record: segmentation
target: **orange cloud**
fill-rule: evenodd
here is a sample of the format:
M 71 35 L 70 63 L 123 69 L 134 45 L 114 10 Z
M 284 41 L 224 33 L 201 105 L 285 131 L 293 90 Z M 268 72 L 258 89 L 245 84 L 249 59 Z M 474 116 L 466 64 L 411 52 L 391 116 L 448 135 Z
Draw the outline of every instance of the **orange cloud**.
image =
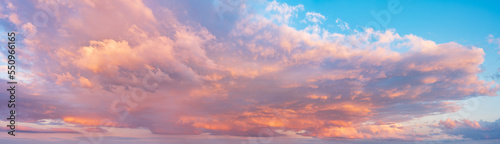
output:
M 90 118 L 72 117 L 64 117 L 63 120 L 64 122 L 78 124 L 89 126 L 105 126 L 116 127 L 120 126 L 119 124 L 109 121 L 105 120 L 107 119 Z
M 462 99 L 479 95 L 495 95 L 500 86 L 478 79 L 485 53 L 481 48 L 465 46 L 454 42 L 438 44 L 414 35 L 399 36 L 394 30 L 378 31 L 371 29 L 344 34 L 326 32 L 321 34 L 274 23 L 273 19 L 287 20 L 291 13 L 287 12 L 285 17 L 274 16 L 270 19 L 258 14 L 250 14 L 235 18 L 233 25 L 222 30 L 215 25 L 206 27 L 201 23 L 184 18 L 189 12 L 179 12 L 153 1 L 147 5 L 139 0 L 126 1 L 70 1 L 60 4 L 61 10 L 44 30 L 35 30 L 34 25 L 26 24 L 23 28 L 38 35 L 22 40 L 27 54 L 23 57 L 27 62 L 21 63 L 33 74 L 31 83 L 24 83 L 27 90 L 38 95 L 26 94 L 26 114 L 32 119 L 62 119 L 67 123 L 87 126 L 138 127 L 147 129 L 156 134 L 199 134 L 204 133 L 225 135 L 256 136 L 255 129 L 264 128 L 294 132 L 304 136 L 346 139 L 406 139 L 405 127 L 395 123 L 406 121 L 435 113 L 444 113 L 453 110 L 452 105 L 441 101 Z M 461 122 L 448 119 L 438 123 L 450 129 L 463 125 L 475 128 L 481 128 L 478 122 L 466 121 Z M 24 23 L 17 18 L 33 17 L 34 12 L 28 11 L 9 16 L 9 22 L 17 26 Z M 57 98 L 57 109 L 45 108 L 43 104 Z M 133 96 L 132 90 L 141 90 L 146 96 L 140 100 Z M 85 115 L 101 115 L 109 116 L 110 121 L 104 121 L 99 117 L 85 117 Z M 249 5 L 245 5 L 237 12 L 250 13 Z M 271 2 L 274 10 L 283 9 L 274 6 L 281 6 L 276 2 Z M 35 9 L 38 1 L 26 5 Z M 116 110 L 108 106 L 118 101 Z M 406 52 L 393 45 L 408 47 Z M 145 87 L 150 83 L 158 84 L 153 88 Z M 381 120 L 385 123 L 370 124 L 375 120 Z M 71 82 L 80 87 L 72 87 L 65 82 Z M 98 129 L 87 129 L 92 133 Z M 47 85 L 55 82 L 57 86 Z

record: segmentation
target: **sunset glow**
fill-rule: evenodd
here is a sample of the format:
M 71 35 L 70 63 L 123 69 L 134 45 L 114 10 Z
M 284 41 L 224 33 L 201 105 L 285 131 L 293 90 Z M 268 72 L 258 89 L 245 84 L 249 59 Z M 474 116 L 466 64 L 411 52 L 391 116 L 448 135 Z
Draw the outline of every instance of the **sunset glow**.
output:
M 170 143 L 249 144 L 358 143 L 500 143 L 500 100 L 498 96 L 500 88 L 500 3 L 496 1 L 416 1 L 408 0 L 362 1 L 202 0 L 7 0 L 0 2 L 0 29 L 4 46 L 1 53 L 2 85 L 1 112 L 3 128 L 0 143 L 37 144 L 41 143 L 62 144 L 70 143 L 81 144 L 157 144 Z M 12 69 L 11 55 L 15 56 L 16 84 L 7 72 Z M 10 53 L 8 43 L 16 41 L 15 54 Z M 15 120 L 15 136 L 7 133 L 13 130 L 11 120 Z M 15 85 L 15 103 L 12 97 Z M 16 36 L 6 36 L 13 31 Z M 14 103 L 16 108 L 6 105 Z

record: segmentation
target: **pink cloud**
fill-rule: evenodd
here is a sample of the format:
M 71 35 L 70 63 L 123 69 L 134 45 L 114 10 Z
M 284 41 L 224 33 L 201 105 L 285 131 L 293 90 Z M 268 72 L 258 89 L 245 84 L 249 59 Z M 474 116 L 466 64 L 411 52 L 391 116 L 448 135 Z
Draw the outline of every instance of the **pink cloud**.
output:
M 147 5 L 140 0 L 125 1 L 94 1 L 58 3 L 60 9 L 45 29 L 34 29 L 27 22 L 25 28 L 37 36 L 24 39 L 26 57 L 23 63 L 32 75 L 32 81 L 24 83 L 27 90 L 38 94 L 26 94 L 26 114 L 31 119 L 60 119 L 69 124 L 94 127 L 101 126 L 112 127 L 145 128 L 156 134 L 182 134 L 195 135 L 206 133 L 218 135 L 257 136 L 262 128 L 271 129 L 271 135 L 280 135 L 279 131 L 291 131 L 303 136 L 344 139 L 417 139 L 405 137 L 407 129 L 398 123 L 436 113 L 450 112 L 456 108 L 454 104 L 442 102 L 448 100 L 459 100 L 476 94 L 493 96 L 499 87 L 477 78 L 485 54 L 481 48 L 465 46 L 454 42 L 438 44 L 414 35 L 401 36 L 393 30 L 377 31 L 370 29 L 350 34 L 326 34 L 322 36 L 283 25 L 275 24 L 272 20 L 286 21 L 304 6 L 292 6 L 271 2 L 266 10 L 278 12 L 270 18 L 251 13 L 244 7 L 240 12 L 246 16 L 239 17 L 226 35 L 216 36 L 215 32 L 193 21 L 182 19 L 182 12 L 171 11 L 168 6 Z M 448 128 L 457 128 L 458 121 L 446 120 L 439 123 Z M 143 100 L 133 96 L 131 90 L 139 90 L 146 95 Z M 400 47 L 408 48 L 407 52 L 398 52 L 391 43 L 402 43 Z M 466 126 L 480 128 L 477 122 L 464 121 Z M 143 85 L 156 82 L 155 88 L 148 88 Z M 103 132 L 99 129 L 86 129 L 90 132 Z M 35 2 L 30 6 L 35 8 L 42 3 Z M 34 12 L 29 10 L 26 15 L 18 17 L 27 17 Z M 382 119 L 385 123 L 371 124 Z M 55 103 L 46 99 L 58 99 Z M 146 79 L 152 73 L 154 78 Z
M 481 125 L 476 121 L 471 121 L 466 119 L 460 120 L 454 120 L 448 119 L 445 121 L 441 121 L 440 120 L 439 125 L 441 125 L 448 129 L 454 129 L 460 127 L 467 127 L 471 128 L 480 129 L 481 127 Z

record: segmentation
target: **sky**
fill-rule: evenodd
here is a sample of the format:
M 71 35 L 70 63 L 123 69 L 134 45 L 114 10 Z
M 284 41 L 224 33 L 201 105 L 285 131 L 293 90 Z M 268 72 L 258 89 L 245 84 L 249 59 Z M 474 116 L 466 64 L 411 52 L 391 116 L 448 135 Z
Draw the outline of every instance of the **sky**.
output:
M 47 143 L 56 144 L 106 144 L 139 143 L 149 144 L 178 143 L 250 144 L 359 143 L 500 143 L 500 100 L 498 96 L 500 88 L 500 16 L 499 1 L 398 0 L 376 1 L 348 1 L 318 0 L 303 1 L 261 0 L 188 0 L 184 1 L 162 0 L 5 0 L 0 2 L 0 42 L 7 44 L 7 32 L 16 32 L 17 77 L 16 106 L 16 136 L 8 135 L 9 127 L 1 127 L 0 143 L 29 144 Z M 2 104 L 0 108 L 0 122 L 5 125 L 9 124 L 8 91 L 0 91 Z M 0 70 L 7 71 L 7 51 L 5 45 L 0 51 Z M 4 72 L 0 76 L 0 87 L 7 88 L 8 75 Z

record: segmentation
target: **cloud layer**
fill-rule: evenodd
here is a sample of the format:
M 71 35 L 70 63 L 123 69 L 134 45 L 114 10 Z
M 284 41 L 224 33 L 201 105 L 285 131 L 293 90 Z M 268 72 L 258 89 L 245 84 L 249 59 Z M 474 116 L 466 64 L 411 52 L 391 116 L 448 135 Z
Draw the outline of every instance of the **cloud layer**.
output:
M 256 4 L 240 3 L 224 6 L 232 8 L 222 14 L 229 17 L 221 21 L 216 8 L 196 9 L 196 2 L 128 1 L 59 1 L 11 2 L 15 8 L 1 10 L 3 27 L 22 30 L 21 66 L 24 70 L 22 103 L 19 107 L 23 112 L 24 122 L 34 122 L 44 119 L 59 120 L 74 127 L 82 127 L 90 131 L 107 132 L 93 127 L 144 128 L 155 134 L 180 135 L 198 135 L 204 133 L 216 135 L 251 136 L 280 136 L 287 132 L 326 139 L 396 139 L 413 140 L 418 139 L 411 127 L 406 127 L 398 123 L 425 116 L 457 111 L 461 107 L 446 101 L 463 99 L 481 95 L 494 96 L 499 87 L 493 83 L 481 80 L 477 77 L 485 54 L 481 48 L 466 46 L 453 42 L 439 44 L 414 35 L 400 35 L 394 30 L 378 31 L 368 28 L 346 34 L 333 33 L 320 29 L 313 31 L 296 29 L 287 25 L 303 6 L 290 6 L 284 3 L 260 1 Z M 480 123 L 468 121 L 459 122 L 448 120 L 439 122 L 446 130 L 468 125 L 472 129 L 485 128 Z M 308 12 L 306 16 L 310 22 L 320 23 L 326 18 L 318 13 Z M 31 18 L 40 14 L 48 15 L 45 23 Z M 260 7 L 264 8 L 265 14 L 254 12 Z M 464 135 L 465 138 L 477 138 L 471 135 Z M 457 134 L 456 129 L 449 134 Z M 30 11 L 20 13 L 21 9 Z M 200 13 L 206 15 L 196 17 Z

